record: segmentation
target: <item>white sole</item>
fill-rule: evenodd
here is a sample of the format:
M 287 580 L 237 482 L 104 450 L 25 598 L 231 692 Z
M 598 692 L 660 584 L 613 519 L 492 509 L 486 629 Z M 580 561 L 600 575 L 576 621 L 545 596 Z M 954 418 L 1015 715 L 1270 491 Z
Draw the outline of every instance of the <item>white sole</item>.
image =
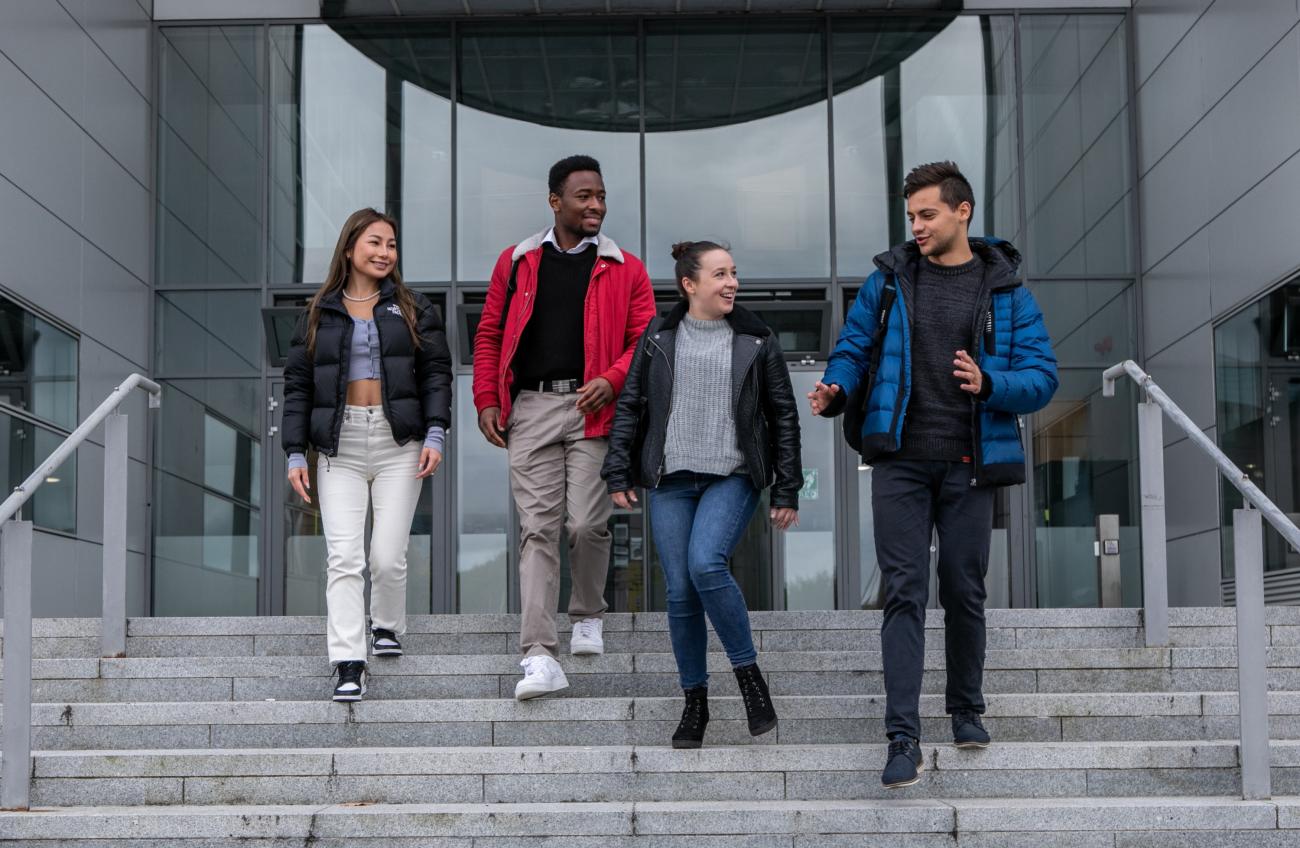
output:
M 548 689 L 526 690 L 522 692 L 516 687 L 515 698 L 518 701 L 530 700 L 552 694 L 568 688 L 567 678 L 561 677 L 557 686 Z
M 578 646 L 571 646 L 570 653 L 575 656 L 603 655 L 604 651 L 603 645 L 580 645 Z
M 395 649 L 384 649 L 372 650 L 372 656 L 380 657 L 403 656 L 403 650 L 399 648 Z
M 981 749 L 979 750 L 987 749 L 991 743 L 969 742 L 963 743 L 954 743 L 954 747 L 961 749 Z

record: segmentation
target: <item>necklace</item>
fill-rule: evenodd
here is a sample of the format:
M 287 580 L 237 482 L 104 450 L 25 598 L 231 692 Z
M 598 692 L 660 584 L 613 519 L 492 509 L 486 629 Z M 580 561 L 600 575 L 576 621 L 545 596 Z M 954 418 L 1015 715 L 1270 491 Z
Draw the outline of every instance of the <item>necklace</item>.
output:
M 375 298 L 379 296 L 380 292 L 377 290 L 371 294 L 364 297 L 355 297 L 348 295 L 345 290 L 341 292 L 343 297 L 348 300 L 356 302 L 364 302 Z

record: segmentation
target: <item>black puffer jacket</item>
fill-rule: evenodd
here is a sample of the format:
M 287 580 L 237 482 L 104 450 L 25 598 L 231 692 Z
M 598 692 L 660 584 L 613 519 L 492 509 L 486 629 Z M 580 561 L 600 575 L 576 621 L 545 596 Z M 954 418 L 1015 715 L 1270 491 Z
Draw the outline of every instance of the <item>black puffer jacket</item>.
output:
M 422 345 L 416 349 L 394 299 L 394 283 L 385 279 L 373 311 L 380 343 L 383 410 L 398 445 L 424 437 L 430 425 L 451 428 L 451 360 L 442 320 L 428 298 L 413 292 L 418 311 L 417 326 Z M 336 455 L 345 404 L 353 322 L 337 293 L 321 300 L 314 356 L 310 358 L 306 346 L 306 310 L 301 317 L 284 367 L 285 399 L 282 420 L 282 444 L 286 454 L 305 451 L 310 445 L 330 456 Z
M 732 397 L 718 402 L 731 402 L 746 472 L 759 490 L 771 485 L 770 503 L 775 508 L 798 508 L 798 494 L 803 484 L 798 411 L 783 353 L 774 334 L 756 315 L 737 305 L 726 318 L 735 333 L 732 349 Z M 655 487 L 662 475 L 668 417 L 671 413 L 676 330 L 688 307 L 683 300 L 665 317 L 652 320 L 636 349 L 624 389 L 618 399 L 607 455 L 601 472 L 610 493 L 629 490 L 637 486 Z

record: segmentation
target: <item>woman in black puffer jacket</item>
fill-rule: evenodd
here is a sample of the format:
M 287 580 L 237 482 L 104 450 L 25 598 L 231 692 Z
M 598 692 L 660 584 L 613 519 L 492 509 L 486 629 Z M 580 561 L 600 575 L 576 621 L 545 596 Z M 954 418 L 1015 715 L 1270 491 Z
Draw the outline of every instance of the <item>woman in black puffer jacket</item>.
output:
M 638 346 L 617 406 L 602 476 L 617 507 L 631 509 L 636 485 L 648 488 L 649 511 L 666 585 L 670 636 L 685 697 L 684 713 L 671 742 L 677 748 L 700 748 L 708 720 L 705 615 L 714 626 L 736 674 L 752 736 L 775 729 L 778 720 L 758 664 L 744 598 L 729 569 L 729 560 L 758 504 L 761 490 L 770 486 L 771 522 L 781 531 L 797 522 L 798 494 L 802 486 L 798 408 L 778 339 L 760 319 L 734 302 L 739 283 L 729 250 L 713 242 L 686 242 L 674 246 L 675 272 L 683 299 L 666 317 L 652 321 Z
M 340 235 L 325 282 L 305 309 L 286 361 L 282 443 L 288 457 L 288 481 L 299 496 L 310 503 L 306 450 L 318 450 L 317 477 L 327 554 L 327 629 L 329 657 L 339 677 L 333 696 L 335 701 L 358 701 L 364 695 L 367 655 L 364 598 L 366 560 L 363 537 L 368 503 L 373 499 L 374 524 L 370 547 L 372 651 L 377 656 L 401 655 L 399 637 L 405 630 L 406 548 L 423 478 L 432 475 L 441 463 L 446 432 L 450 424 L 451 362 L 441 318 L 427 298 L 406 288 L 397 269 L 396 222 L 374 209 L 362 209 L 350 216 Z

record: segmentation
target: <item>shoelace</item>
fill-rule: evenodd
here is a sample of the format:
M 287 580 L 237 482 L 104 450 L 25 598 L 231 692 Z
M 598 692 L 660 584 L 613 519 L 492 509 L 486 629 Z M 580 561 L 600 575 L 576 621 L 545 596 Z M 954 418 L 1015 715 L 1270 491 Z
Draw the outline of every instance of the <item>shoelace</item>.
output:
M 521 663 L 524 669 L 525 677 L 539 675 L 544 673 L 544 658 L 539 656 L 525 658 Z
M 590 622 L 583 620 L 574 625 L 580 639 L 594 639 L 596 636 L 596 626 L 594 622 Z
M 704 701 L 696 700 L 691 699 L 686 702 L 680 722 L 683 725 L 691 729 L 697 730 L 701 728 L 703 723 Z
M 753 709 L 762 709 L 766 705 L 761 691 L 755 679 L 749 676 L 744 676 L 741 682 L 741 691 L 742 699 L 747 711 L 751 710 L 751 699 L 753 702 Z
M 910 738 L 905 738 L 889 742 L 888 750 L 888 758 L 892 760 L 893 757 L 900 755 L 909 755 L 910 750 L 915 744 Z

